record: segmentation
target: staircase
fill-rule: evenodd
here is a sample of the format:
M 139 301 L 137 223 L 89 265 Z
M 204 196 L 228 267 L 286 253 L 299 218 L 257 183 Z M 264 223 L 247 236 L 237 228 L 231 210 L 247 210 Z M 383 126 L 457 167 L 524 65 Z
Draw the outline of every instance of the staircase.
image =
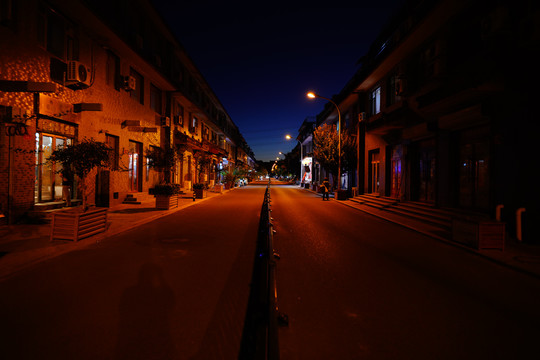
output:
M 439 209 L 432 205 L 418 202 L 401 202 L 394 198 L 384 197 L 377 194 L 364 194 L 349 199 L 353 207 L 379 217 L 437 238 L 446 239 L 451 239 L 452 222 L 452 218 L 456 216 L 456 212 L 448 210 Z
M 141 205 L 141 201 L 137 201 L 139 200 L 135 197 L 134 198 L 134 194 L 127 194 L 122 203 L 123 204 Z
M 69 208 L 65 206 L 65 201 L 54 201 L 52 202 L 38 203 L 34 204 L 33 209 L 28 212 L 28 216 L 33 222 L 38 223 L 50 223 L 52 219 L 52 214 L 56 212 L 69 210 Z M 82 200 L 78 199 L 71 199 L 71 207 L 81 206 Z

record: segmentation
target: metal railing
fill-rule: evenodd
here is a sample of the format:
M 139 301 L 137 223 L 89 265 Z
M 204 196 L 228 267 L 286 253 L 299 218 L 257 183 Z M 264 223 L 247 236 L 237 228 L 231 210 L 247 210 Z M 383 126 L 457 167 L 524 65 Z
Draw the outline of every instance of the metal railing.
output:
M 249 301 L 244 326 L 241 349 L 238 359 L 252 359 L 279 360 L 278 319 L 279 315 L 277 303 L 276 270 L 276 258 L 280 258 L 273 250 L 273 240 L 274 228 L 271 215 L 270 181 L 265 192 L 260 215 L 259 228 Z

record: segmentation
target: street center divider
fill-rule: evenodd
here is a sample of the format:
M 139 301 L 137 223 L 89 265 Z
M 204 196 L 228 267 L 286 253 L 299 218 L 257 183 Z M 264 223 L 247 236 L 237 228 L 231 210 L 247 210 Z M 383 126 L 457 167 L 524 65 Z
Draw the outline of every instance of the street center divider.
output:
M 273 237 L 274 231 L 271 214 L 270 181 L 267 185 L 261 210 L 250 294 L 244 325 L 239 359 L 262 359 L 275 360 L 279 359 L 278 322 L 278 318 L 286 323 L 286 315 L 280 314 L 277 307 L 276 269 L 276 260 L 280 256 L 273 250 Z

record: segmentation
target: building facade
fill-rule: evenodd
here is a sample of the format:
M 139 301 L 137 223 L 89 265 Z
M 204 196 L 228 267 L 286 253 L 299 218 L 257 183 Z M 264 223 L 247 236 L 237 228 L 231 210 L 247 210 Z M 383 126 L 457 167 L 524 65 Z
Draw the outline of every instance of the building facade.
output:
M 539 232 L 532 227 L 539 211 L 534 188 L 535 167 L 531 161 L 538 128 L 534 103 L 539 91 L 532 80 L 538 77 L 536 70 L 540 47 L 539 8 L 536 2 L 442 0 L 411 2 L 384 28 L 361 61 L 359 70 L 334 99 L 341 109 L 344 129 L 357 136 L 358 167 L 347 171 L 361 193 L 370 193 L 406 201 L 422 202 L 438 207 L 495 215 L 495 208 L 503 208 L 503 219 L 513 231 L 516 209 L 526 208 L 529 239 Z M 318 123 L 331 121 L 336 112 L 329 105 L 318 117 Z
M 204 182 L 210 185 L 220 181 L 221 172 L 242 163 L 248 166 L 253 163 L 253 154 L 234 123 L 180 44 L 148 1 L 123 1 L 1 0 L 0 32 L 0 212 L 11 222 L 40 205 L 61 200 L 62 195 L 59 165 L 46 160 L 55 149 L 89 138 L 105 143 L 111 148 L 111 168 L 95 170 L 91 177 L 91 201 L 100 206 L 110 206 L 120 203 L 130 193 L 146 194 L 157 183 L 168 180 L 181 184 L 183 188 L 190 189 L 194 182 Z M 180 155 L 169 179 L 150 167 L 145 153 L 155 147 L 163 149 L 172 148 Z M 76 182 L 73 186 L 73 196 L 78 198 Z

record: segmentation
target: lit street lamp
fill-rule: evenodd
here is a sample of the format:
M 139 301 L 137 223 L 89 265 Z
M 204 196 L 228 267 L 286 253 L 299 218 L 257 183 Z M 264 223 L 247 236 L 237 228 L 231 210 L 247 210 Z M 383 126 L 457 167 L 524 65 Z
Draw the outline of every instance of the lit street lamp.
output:
M 300 179 L 302 179 L 302 175 L 303 165 L 302 161 L 303 159 L 303 152 L 302 143 L 297 139 L 296 139 L 300 146 L 300 165 L 301 163 L 300 172 Z M 285 137 L 285 139 L 290 140 L 292 139 L 292 136 L 290 134 L 286 134 Z
M 318 98 L 324 99 L 328 101 L 334 105 L 337 110 L 338 118 L 338 186 L 337 191 L 341 190 L 341 117 L 340 110 L 338 106 L 335 102 L 330 99 L 316 94 L 312 92 L 308 92 L 307 97 L 311 99 Z

